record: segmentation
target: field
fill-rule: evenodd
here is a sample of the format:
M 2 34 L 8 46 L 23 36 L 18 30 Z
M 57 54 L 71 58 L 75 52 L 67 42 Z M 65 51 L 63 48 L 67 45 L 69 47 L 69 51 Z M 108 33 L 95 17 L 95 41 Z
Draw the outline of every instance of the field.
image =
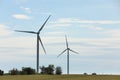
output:
M 119 76 L 117 75 L 63 75 L 59 76 L 55 75 L 20 75 L 12 76 L 9 75 L 5 76 L 0 76 L 0 80 L 120 80 L 120 74 Z

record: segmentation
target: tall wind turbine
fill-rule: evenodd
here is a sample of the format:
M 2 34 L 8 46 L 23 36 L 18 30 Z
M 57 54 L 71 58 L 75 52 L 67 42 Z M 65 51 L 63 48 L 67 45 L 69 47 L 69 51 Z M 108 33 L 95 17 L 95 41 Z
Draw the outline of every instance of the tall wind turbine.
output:
M 37 73 L 39 73 L 39 40 L 40 42 L 42 47 L 46 55 L 46 51 L 43 44 L 41 39 L 39 35 L 41 31 L 47 22 L 51 15 L 49 15 L 49 16 L 41 27 L 37 32 L 31 31 L 26 31 L 16 30 L 14 31 L 27 33 L 36 34 L 37 36 L 37 63 L 36 70 L 37 68 Z
M 68 45 L 67 36 L 65 35 L 66 42 L 66 46 L 67 48 L 62 52 L 58 55 L 58 57 L 62 55 L 66 50 L 67 52 L 67 73 L 69 76 L 69 53 L 70 51 L 74 53 L 79 54 L 78 52 L 74 51 L 68 47 Z

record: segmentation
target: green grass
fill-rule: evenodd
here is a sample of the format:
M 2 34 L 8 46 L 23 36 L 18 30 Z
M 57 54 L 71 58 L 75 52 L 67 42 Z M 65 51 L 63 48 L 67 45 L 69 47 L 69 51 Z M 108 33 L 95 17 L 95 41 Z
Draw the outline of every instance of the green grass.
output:
M 120 80 L 120 74 L 119 76 L 117 75 L 93 75 L 95 76 L 91 75 L 60 75 L 62 76 L 56 75 L 16 75 L 10 76 L 12 75 L 8 75 L 4 76 L 0 76 L 0 80 Z

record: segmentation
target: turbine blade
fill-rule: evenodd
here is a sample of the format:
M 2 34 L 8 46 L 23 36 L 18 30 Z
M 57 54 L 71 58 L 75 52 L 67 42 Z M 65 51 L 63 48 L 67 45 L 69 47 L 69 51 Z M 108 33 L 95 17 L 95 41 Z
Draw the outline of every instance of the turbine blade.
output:
M 46 55 L 46 51 L 43 44 L 41 39 L 39 35 L 39 40 L 43 49 Z
M 67 37 L 65 34 L 66 44 L 66 45 L 68 49 L 68 44 Z
M 39 34 L 40 32 L 43 28 L 50 17 L 52 15 L 49 15 L 49 16 L 41 27 L 38 32 Z
M 79 54 L 79 53 L 70 49 L 69 50 L 74 53 Z
M 16 30 L 14 31 L 19 32 L 30 33 L 36 34 L 36 32 L 32 31 L 24 31 Z
M 60 53 L 57 57 L 58 57 L 64 53 L 67 49 L 64 50 L 64 51 Z

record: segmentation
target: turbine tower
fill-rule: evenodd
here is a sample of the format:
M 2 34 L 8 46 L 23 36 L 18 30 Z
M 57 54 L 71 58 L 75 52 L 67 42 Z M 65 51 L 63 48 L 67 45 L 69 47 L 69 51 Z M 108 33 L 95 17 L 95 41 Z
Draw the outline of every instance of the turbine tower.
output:
M 66 50 L 67 52 L 67 73 L 69 76 L 69 53 L 70 51 L 74 53 L 79 54 L 78 52 L 74 51 L 68 47 L 68 45 L 67 36 L 65 35 L 66 42 L 66 46 L 67 48 L 62 52 L 58 55 L 58 57 L 62 55 Z
M 27 33 L 36 34 L 37 36 L 37 61 L 36 65 L 37 63 L 36 70 L 38 74 L 39 72 L 39 40 L 40 42 L 42 47 L 46 55 L 46 51 L 43 44 L 41 39 L 39 35 L 41 31 L 47 22 L 51 15 L 49 15 L 49 16 L 41 27 L 37 32 L 31 31 L 27 31 L 15 30 L 17 32 L 22 32 Z

